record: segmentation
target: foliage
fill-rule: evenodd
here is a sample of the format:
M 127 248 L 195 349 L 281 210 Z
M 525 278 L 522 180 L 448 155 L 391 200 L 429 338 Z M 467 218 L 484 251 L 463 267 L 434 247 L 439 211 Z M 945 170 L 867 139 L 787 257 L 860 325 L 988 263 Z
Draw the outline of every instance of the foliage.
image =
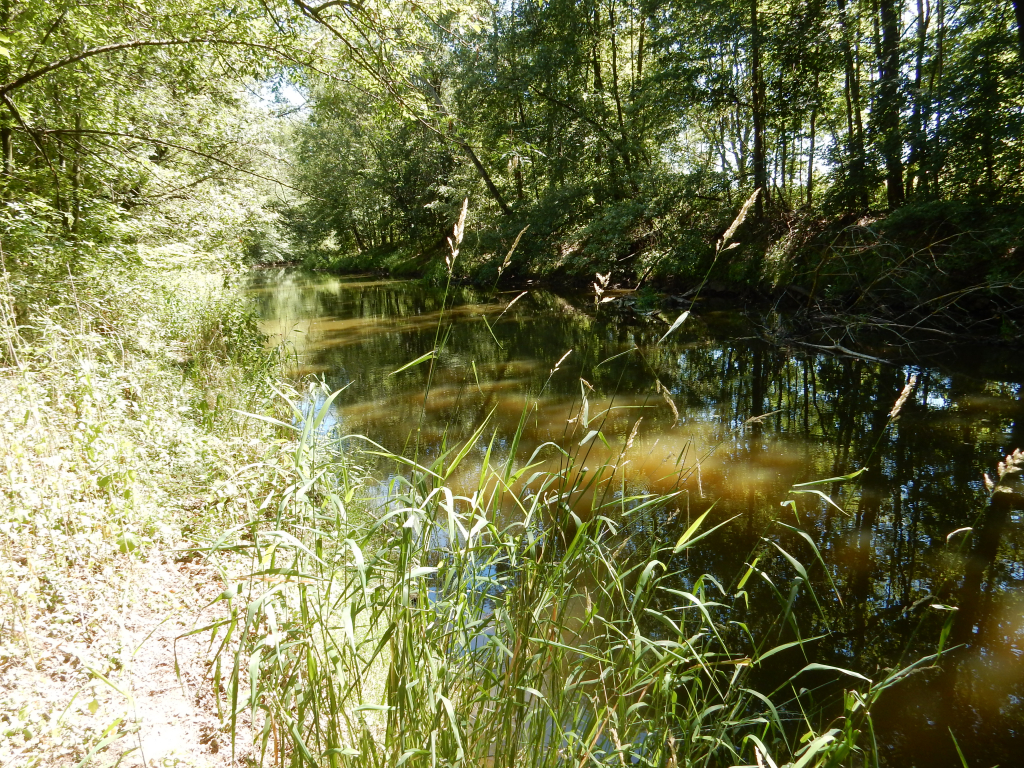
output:
M 489 286 L 502 249 L 527 224 L 531 228 L 508 275 L 570 276 L 581 280 L 612 267 L 626 281 L 649 279 L 693 285 L 704 277 L 715 239 L 755 186 L 764 190 L 741 247 L 716 262 L 715 280 L 767 289 L 788 281 L 813 292 L 819 244 L 865 214 L 873 221 L 900 209 L 981 204 L 991 209 L 983 221 L 959 216 L 956 235 L 964 261 L 936 242 L 936 265 L 924 291 L 938 295 L 958 289 L 965 273 L 980 297 L 994 274 L 1019 288 L 1019 249 L 996 255 L 986 246 L 970 247 L 988 225 L 1011 231 L 1024 189 L 1019 171 L 1022 61 L 1010 3 L 861 2 L 754 4 L 722 0 L 681 4 L 670 0 L 614 2 L 520 2 L 492 6 L 483 25 L 429 25 L 407 61 L 405 82 L 382 98 L 366 99 L 361 88 L 314 77 L 310 116 L 298 137 L 303 168 L 297 185 L 307 193 L 300 218 L 319 227 L 293 230 L 301 242 L 328 243 L 328 252 L 367 254 L 364 261 L 383 268 L 387 249 L 403 248 L 438 260 L 443 233 L 465 194 L 473 197 L 476 230 L 486 257 L 464 276 Z M 921 233 L 905 231 L 899 218 L 881 226 L 912 250 Z M 888 259 L 873 250 L 862 259 L 871 273 L 885 273 Z M 907 303 L 922 286 L 913 281 L 896 281 L 899 302 Z M 978 303 L 972 313 L 1002 309 Z M 833 295 L 849 297 L 840 280 Z
M 495 765 L 629 764 L 692 765 L 780 764 L 806 766 L 878 764 L 879 756 L 859 741 L 881 693 L 933 659 L 927 658 L 872 681 L 852 671 L 811 663 L 772 690 L 758 690 L 778 653 L 797 653 L 814 640 L 808 628 L 798 627 L 791 607 L 797 599 L 816 598 L 804 565 L 780 548 L 797 579 L 757 567 L 772 560 L 771 544 L 740 573 L 726 580 L 688 568 L 689 549 L 722 525 L 680 521 L 673 497 L 594 492 L 614 477 L 630 446 L 625 444 L 616 464 L 583 469 L 586 446 L 566 454 L 557 472 L 532 472 L 537 455 L 518 468 L 491 455 L 497 436 L 490 441 L 474 493 L 463 497 L 446 485 L 486 430 L 486 425 L 427 464 L 418 464 L 330 426 L 334 394 L 324 390 L 292 404 L 292 424 L 279 423 L 297 437 L 276 490 L 264 500 L 265 515 L 220 534 L 207 550 L 219 557 L 249 559 L 247 571 L 228 579 L 223 595 L 230 613 L 208 629 L 222 653 L 215 675 L 229 680 L 221 708 L 228 719 L 250 710 L 262 724 L 263 753 L 275 763 L 293 765 L 462 765 L 485 760 Z M 389 482 L 386 499 L 367 515 L 363 476 L 352 468 L 366 442 L 374 455 L 406 468 Z M 780 605 L 770 636 L 756 637 L 742 621 L 751 579 L 767 581 Z M 813 631 L 828 632 L 830 618 L 822 611 Z
M 15 326 L 13 315 L 5 313 L 4 368 L 0 374 L 0 439 L 3 480 L 0 496 L 0 647 L 4 668 L 0 763 L 24 765 L 78 761 L 131 730 L 120 680 L 136 649 L 126 644 L 123 614 L 126 597 L 142 589 L 138 567 L 156 569 L 172 550 L 234 520 L 240 512 L 229 481 L 238 468 L 262 453 L 263 431 L 241 421 L 231 408 L 263 408 L 262 373 L 272 369 L 243 298 L 217 273 L 166 270 L 162 275 L 121 269 L 88 274 L 47 284 L 45 302 L 24 304 L 25 295 L 13 297 L 5 280 L 0 301 L 6 309 L 22 300 L 23 325 Z

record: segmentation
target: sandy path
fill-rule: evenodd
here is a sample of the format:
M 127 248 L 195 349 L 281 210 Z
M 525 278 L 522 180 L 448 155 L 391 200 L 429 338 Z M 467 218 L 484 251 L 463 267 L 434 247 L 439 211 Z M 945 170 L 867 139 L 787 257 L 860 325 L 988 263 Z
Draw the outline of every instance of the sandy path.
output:
M 124 755 L 121 765 L 125 768 L 171 765 L 210 768 L 250 764 L 252 750 L 247 728 L 237 735 L 232 756 L 231 734 L 223 731 L 217 709 L 210 672 L 212 651 L 208 632 L 182 638 L 189 631 L 211 622 L 223 614 L 222 603 L 202 610 L 221 591 L 216 576 L 200 565 L 167 563 L 151 568 L 140 567 L 138 588 L 145 597 L 129 608 L 124 623 L 125 646 L 134 650 L 131 661 L 120 676 L 135 705 L 128 711 L 138 729 L 136 733 L 125 737 L 111 753 Z
M 224 602 L 205 608 L 224 588 L 213 570 L 197 563 L 177 563 L 154 554 L 146 562 L 125 559 L 110 585 L 121 585 L 119 605 L 109 599 L 79 606 L 89 627 L 89 643 L 62 631 L 59 626 L 40 627 L 30 636 L 31 653 L 17 658 L 0 656 L 0 726 L 5 726 L 0 745 L 0 767 L 64 768 L 74 766 L 93 751 L 88 765 L 98 768 L 223 768 L 255 765 L 249 727 L 240 727 L 232 754 L 231 735 L 223 729 L 215 700 L 210 661 L 212 653 L 207 632 L 188 637 L 182 635 L 223 615 Z

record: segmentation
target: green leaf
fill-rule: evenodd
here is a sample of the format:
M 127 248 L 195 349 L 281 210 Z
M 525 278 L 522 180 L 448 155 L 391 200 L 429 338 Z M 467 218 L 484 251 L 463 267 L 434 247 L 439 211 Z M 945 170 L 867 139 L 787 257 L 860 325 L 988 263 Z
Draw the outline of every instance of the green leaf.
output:
M 230 409 L 235 413 L 262 421 L 277 426 L 292 430 L 297 432 L 301 431 L 295 424 L 288 424 L 275 418 L 236 409 Z
M 833 671 L 862 680 L 870 684 L 874 681 L 863 675 L 847 669 L 825 664 L 815 663 L 811 663 L 804 667 L 798 674 L 809 671 Z
M 665 334 L 656 342 L 659 344 L 679 327 L 680 327 L 687 318 L 690 313 L 688 310 L 680 314 Z
M 418 755 L 425 755 L 430 754 L 429 750 L 417 748 L 409 748 L 399 758 L 395 764 L 396 768 L 399 768 L 411 758 Z
M 137 549 L 141 544 L 140 538 L 134 533 L 127 532 L 120 535 L 116 541 L 118 548 L 122 553 L 127 554 Z
M 956 739 L 951 727 L 949 727 L 949 731 L 962 766 L 965 768 L 969 768 L 968 763 Z
M 346 603 L 341 610 L 341 619 L 344 633 L 349 642 L 351 649 L 355 652 L 355 641 L 354 630 L 351 612 L 351 605 Z
M 713 507 L 713 506 L 699 516 L 695 522 L 684 532 L 677 542 L 673 550 L 673 554 L 677 553 L 684 548 L 686 544 L 697 530 Z
M 444 472 L 444 479 L 449 478 L 465 457 L 472 449 L 476 444 L 494 413 L 497 407 L 496 405 L 483 421 L 478 428 L 465 442 L 460 450 Z
M 758 664 L 770 657 L 782 651 L 821 639 L 827 636 L 825 633 L 814 637 L 788 642 L 773 648 L 758 657 L 753 663 Z
M 728 524 L 740 516 L 740 513 L 718 524 L 704 532 L 692 538 L 685 544 L 684 548 L 689 548 L 694 546 L 695 544 L 711 535 L 720 528 Z M 708 511 L 709 513 L 711 508 L 710 507 Z
M 950 634 L 956 614 L 954 612 L 950 612 L 943 625 L 937 647 L 937 657 L 940 658 Z
M 426 362 L 436 357 L 436 349 L 432 349 L 432 350 L 388 374 L 388 376 L 392 376 Z
M 791 489 L 791 493 L 796 494 L 813 494 L 818 496 L 823 499 L 829 504 L 845 515 L 849 513 L 833 501 L 830 496 L 819 490 L 815 489 L 799 490 L 795 487 Z
M 818 754 L 827 749 L 828 745 L 835 740 L 836 735 L 841 732 L 837 729 L 831 729 L 831 730 L 819 736 L 810 743 L 804 753 L 798 761 L 793 764 L 792 768 L 803 768 L 811 763 Z
M 737 590 L 742 590 L 749 578 L 753 573 L 760 558 L 756 557 L 749 565 L 747 570 L 736 587 Z
M 416 579 L 435 572 L 440 569 L 437 567 L 420 566 L 412 569 L 408 577 L 409 580 Z

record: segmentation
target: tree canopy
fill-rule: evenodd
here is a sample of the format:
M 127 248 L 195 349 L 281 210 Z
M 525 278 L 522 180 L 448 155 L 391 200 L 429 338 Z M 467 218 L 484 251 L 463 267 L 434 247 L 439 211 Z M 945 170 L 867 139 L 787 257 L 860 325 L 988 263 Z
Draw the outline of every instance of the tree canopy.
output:
M 795 223 L 872 221 L 910 209 L 914 214 L 889 220 L 925 239 L 911 248 L 943 242 L 953 230 L 1000 230 L 978 271 L 1020 272 L 1013 255 L 1022 222 L 1010 216 L 989 227 L 994 212 L 1015 209 L 1024 191 L 1022 3 L 990 0 L 846 0 L 822 1 L 644 0 L 530 1 L 469 5 L 426 20 L 414 45 L 404 47 L 401 74 L 390 73 L 383 92 L 351 79 L 312 78 L 310 116 L 299 132 L 299 186 L 311 195 L 295 224 L 313 246 L 329 234 L 331 246 L 352 253 L 412 241 L 420 249 L 443 240 L 443 223 L 453 219 L 464 195 L 472 196 L 478 223 L 503 233 L 483 247 L 499 265 L 503 248 L 524 225 L 531 225 L 519 267 L 532 272 L 619 269 L 635 276 L 703 274 L 709 244 L 755 187 L 763 190 L 757 201 L 761 255 L 794 229 Z M 741 281 L 773 280 L 772 265 L 745 249 L 721 261 L 722 274 Z M 783 282 L 815 265 L 791 264 Z
M 835 256 L 828 242 L 861 247 L 888 239 L 915 252 L 942 255 L 936 265 L 955 285 L 970 274 L 1009 284 L 1020 274 L 1024 153 L 1024 0 L 717 0 L 455 1 L 434 3 L 164 0 L 94 4 L 5 0 L 0 7 L 0 89 L 5 215 L 34 217 L 73 242 L 93 237 L 114 218 L 246 179 L 293 192 L 288 204 L 278 204 L 299 247 L 318 263 L 398 249 L 429 254 L 440 246 L 465 197 L 471 197 L 476 260 L 462 262 L 467 273 L 485 282 L 493 278 L 513 237 L 530 226 L 508 274 L 585 274 L 612 269 L 633 281 L 699 279 L 713 263 L 718 277 L 747 284 L 800 284 L 812 294 L 824 285 L 860 295 L 899 273 L 902 290 L 944 294 L 921 261 L 905 267 L 899 252 L 872 255 L 874 266 Z M 760 190 L 742 247 L 715 260 L 711 245 L 755 188 Z M 266 94 L 276 82 L 308 99 L 283 133 L 256 94 Z M 848 227 L 859 221 L 870 229 L 864 237 Z

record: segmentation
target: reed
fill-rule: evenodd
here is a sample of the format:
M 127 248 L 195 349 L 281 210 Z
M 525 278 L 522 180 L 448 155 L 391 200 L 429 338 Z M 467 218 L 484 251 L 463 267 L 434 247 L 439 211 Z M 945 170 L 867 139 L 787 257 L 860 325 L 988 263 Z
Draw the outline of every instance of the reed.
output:
M 741 619 L 749 578 L 782 584 L 783 578 L 751 564 L 732 578 L 689 572 L 686 553 L 714 531 L 705 512 L 689 525 L 677 522 L 678 497 L 594 493 L 593 486 L 614 482 L 617 462 L 584 472 L 585 445 L 563 453 L 559 470 L 534 473 L 536 454 L 523 464 L 494 460 L 495 437 L 486 440 L 487 424 L 428 464 L 419 464 L 363 439 L 327 429 L 336 393 L 321 392 L 314 410 L 292 402 L 293 419 L 275 424 L 293 437 L 279 491 L 266 497 L 262 515 L 225 533 L 205 551 L 234 571 L 221 598 L 230 605 L 224 619 L 204 629 L 222 651 L 214 674 L 224 693 L 220 704 L 234 731 L 243 711 L 259 726 L 266 765 L 317 766 L 483 765 L 491 766 L 682 765 L 816 766 L 878 763 L 870 738 L 871 708 L 880 694 L 933 657 L 870 680 L 857 672 L 811 663 L 772 690 L 756 690 L 757 675 L 785 651 L 802 651 L 816 639 L 797 626 L 792 603 L 803 594 L 818 603 L 807 572 L 823 559 L 805 564 L 784 551 L 786 562 L 800 574 L 788 592 L 773 587 L 780 617 L 768 635 L 755 638 Z M 476 489 L 460 495 L 448 485 L 455 471 L 480 444 L 485 445 Z M 358 456 L 401 466 L 384 494 L 355 467 Z M 810 672 L 830 678 L 824 688 L 802 689 Z
M 828 620 L 808 572 L 826 563 L 808 534 L 777 522 L 807 541 L 815 558 L 806 564 L 765 536 L 763 548 L 782 559 L 752 553 L 742 574 L 707 574 L 689 568 L 687 552 L 725 525 L 706 509 L 693 521 L 682 519 L 683 493 L 632 494 L 621 471 L 640 425 L 639 419 L 619 451 L 612 450 L 602 427 L 609 411 L 591 417 L 585 380 L 577 413 L 561 445 L 543 444 L 524 460 L 519 456 L 522 433 L 534 406 L 527 406 L 513 435 L 497 435 L 484 420 L 473 434 L 426 460 L 418 442 L 410 456 L 388 450 L 364 436 L 341 434 L 331 413 L 340 392 L 281 393 L 291 418 L 256 417 L 278 428 L 288 448 L 274 460 L 277 479 L 259 504 L 259 513 L 220 534 L 204 551 L 225 574 L 224 618 L 193 632 L 208 633 L 217 658 L 213 673 L 219 706 L 233 734 L 245 718 L 258 729 L 264 764 L 284 766 L 627 766 L 823 766 L 879 764 L 871 733 L 871 708 L 882 692 L 935 657 L 928 657 L 873 681 L 853 670 L 811 663 L 765 690 L 762 681 L 786 653 L 810 659 L 815 635 L 799 622 L 793 603 L 808 599 L 819 608 L 814 631 L 829 633 Z M 742 620 L 752 594 L 777 601 L 777 620 L 758 637 Z M 441 321 L 432 351 L 395 371 L 439 361 L 448 333 Z M 449 273 L 459 251 L 466 207 L 450 241 Z M 464 463 L 483 457 L 468 490 Z M 388 468 L 388 485 L 372 480 L 370 465 Z M 609 461 L 595 462 L 592 446 L 604 441 Z M 570 350 L 553 368 L 544 387 L 557 375 Z M 821 493 L 810 482 L 792 493 Z M 752 579 L 768 586 L 755 592 L 748 584 Z M 852 481 L 859 472 L 824 482 Z

